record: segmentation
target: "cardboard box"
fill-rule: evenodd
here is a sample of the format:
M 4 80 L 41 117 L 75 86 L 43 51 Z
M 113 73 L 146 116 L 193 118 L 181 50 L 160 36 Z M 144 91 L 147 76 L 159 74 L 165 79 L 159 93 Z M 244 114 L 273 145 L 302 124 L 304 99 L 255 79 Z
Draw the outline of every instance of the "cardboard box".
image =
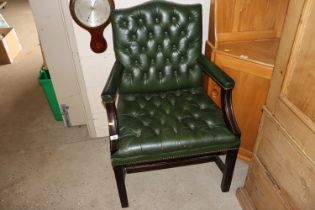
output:
M 12 63 L 14 59 L 18 54 L 21 50 L 22 48 L 15 31 L 14 28 L 9 28 L 0 28 L 0 64 L 8 64 Z

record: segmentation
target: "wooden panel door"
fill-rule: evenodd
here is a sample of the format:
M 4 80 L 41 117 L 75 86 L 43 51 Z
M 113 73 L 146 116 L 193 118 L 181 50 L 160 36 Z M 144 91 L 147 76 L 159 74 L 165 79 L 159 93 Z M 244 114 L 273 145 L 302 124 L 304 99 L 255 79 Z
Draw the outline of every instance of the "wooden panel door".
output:
M 313 210 L 315 205 L 315 98 L 315 28 L 313 27 L 315 20 L 315 0 L 291 0 L 280 44 L 270 90 L 255 150 L 254 151 L 254 158 L 263 168 L 263 170 L 256 168 L 254 162 L 251 166 L 244 188 L 238 189 L 237 194 L 239 201 L 244 209 L 254 209 L 263 210 L 267 207 L 261 202 L 272 204 L 268 209 L 280 209 L 279 205 L 288 209 L 307 210 Z M 261 177 L 265 174 L 269 181 L 262 182 Z M 270 194 L 274 194 L 278 199 L 269 198 Z M 261 195 L 266 197 L 257 199 Z
M 315 114 L 315 32 L 314 24 L 315 20 L 315 0 L 297 1 L 292 1 L 290 11 L 294 11 L 286 23 L 285 31 L 288 35 L 285 39 L 290 40 L 290 34 L 291 34 L 293 46 L 289 53 L 279 54 L 276 67 L 277 73 L 272 82 L 272 90 L 269 95 L 267 107 L 283 131 L 277 135 L 279 129 L 274 126 L 262 131 L 264 133 L 274 133 L 273 138 L 267 138 L 258 145 L 257 154 L 268 170 L 276 182 L 281 191 L 283 196 L 293 209 L 310 210 L 314 209 L 315 203 Z M 282 46 L 288 45 L 288 41 L 282 39 Z M 295 24 L 299 24 L 297 30 L 293 31 Z M 280 53 L 285 47 L 280 46 Z M 302 14 L 298 20 L 298 14 Z
M 290 207 L 281 196 L 281 194 L 272 179 L 270 179 L 271 175 L 269 173 L 262 164 L 256 157 L 253 157 L 249 172 L 246 179 L 246 191 L 242 190 L 243 191 L 237 190 L 237 197 L 242 199 L 244 199 L 240 201 L 242 206 L 244 210 L 286 210 L 290 209 Z M 247 199 L 250 197 L 250 200 Z
M 314 57 L 315 53 L 315 30 L 314 26 L 315 20 L 315 0 L 308 0 L 305 5 L 301 23 L 297 31 L 289 62 L 287 67 L 285 76 L 276 78 L 274 82 L 277 82 L 276 79 L 283 79 L 283 84 L 279 95 L 271 94 L 268 100 L 267 106 L 280 122 L 290 135 L 294 138 L 297 145 L 310 159 L 315 164 L 315 61 Z

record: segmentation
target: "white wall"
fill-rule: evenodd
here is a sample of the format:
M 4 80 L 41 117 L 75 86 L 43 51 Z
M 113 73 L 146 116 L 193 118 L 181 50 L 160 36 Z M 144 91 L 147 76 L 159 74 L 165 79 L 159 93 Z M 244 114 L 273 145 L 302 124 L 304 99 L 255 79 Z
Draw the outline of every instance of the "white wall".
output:
M 91 137 L 97 137 L 108 136 L 107 118 L 105 110 L 101 102 L 100 94 L 105 84 L 111 69 L 115 60 L 112 42 L 112 33 L 110 24 L 105 30 L 104 35 L 108 45 L 107 50 L 101 54 L 96 54 L 91 51 L 89 46 L 90 38 L 89 33 L 78 26 L 73 22 L 74 33 L 79 61 L 79 67 L 82 75 L 82 81 L 84 84 L 86 93 L 82 95 L 87 96 L 90 110 L 86 113 L 91 113 L 91 116 L 87 116 L 89 129 Z M 203 6 L 203 40 L 206 40 L 208 32 L 208 24 L 210 1 L 208 0 L 173 0 L 174 2 L 191 4 L 196 3 L 201 3 Z M 116 8 L 124 8 L 136 5 L 146 1 L 144 0 L 115 0 L 115 4 Z
M 30 5 L 32 10 L 38 33 L 42 48 L 50 73 L 56 94 L 59 104 L 66 104 L 69 108 L 68 112 L 69 121 L 72 126 L 86 124 L 86 116 L 87 116 L 85 107 L 81 89 L 82 84 L 79 82 L 77 73 L 72 48 L 66 28 L 65 20 L 70 20 L 64 18 L 60 5 L 64 0 L 45 1 L 41 0 L 29 0 Z M 91 130 L 93 131 L 94 127 Z

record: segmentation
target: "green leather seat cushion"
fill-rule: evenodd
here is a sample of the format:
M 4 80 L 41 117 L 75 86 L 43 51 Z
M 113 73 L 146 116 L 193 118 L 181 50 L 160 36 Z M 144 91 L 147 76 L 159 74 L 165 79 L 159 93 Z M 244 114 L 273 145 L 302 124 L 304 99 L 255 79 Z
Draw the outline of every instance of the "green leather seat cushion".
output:
M 158 93 L 151 93 L 145 94 L 141 93 L 127 94 L 123 94 L 119 96 L 118 106 L 119 146 L 119 150 L 112 154 L 112 161 L 113 165 L 123 165 L 184 157 L 186 157 L 237 148 L 239 147 L 240 141 L 226 126 L 223 119 L 222 112 L 204 92 L 202 88 L 194 88 Z

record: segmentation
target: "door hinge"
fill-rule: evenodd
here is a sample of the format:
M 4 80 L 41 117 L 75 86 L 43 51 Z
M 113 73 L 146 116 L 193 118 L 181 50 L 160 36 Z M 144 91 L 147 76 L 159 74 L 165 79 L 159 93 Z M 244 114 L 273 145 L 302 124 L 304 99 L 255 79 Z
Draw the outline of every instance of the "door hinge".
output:
M 68 111 L 69 110 L 69 106 L 68 106 L 65 104 L 60 104 L 60 106 L 61 108 L 64 121 L 67 127 L 71 127 L 71 124 Z

